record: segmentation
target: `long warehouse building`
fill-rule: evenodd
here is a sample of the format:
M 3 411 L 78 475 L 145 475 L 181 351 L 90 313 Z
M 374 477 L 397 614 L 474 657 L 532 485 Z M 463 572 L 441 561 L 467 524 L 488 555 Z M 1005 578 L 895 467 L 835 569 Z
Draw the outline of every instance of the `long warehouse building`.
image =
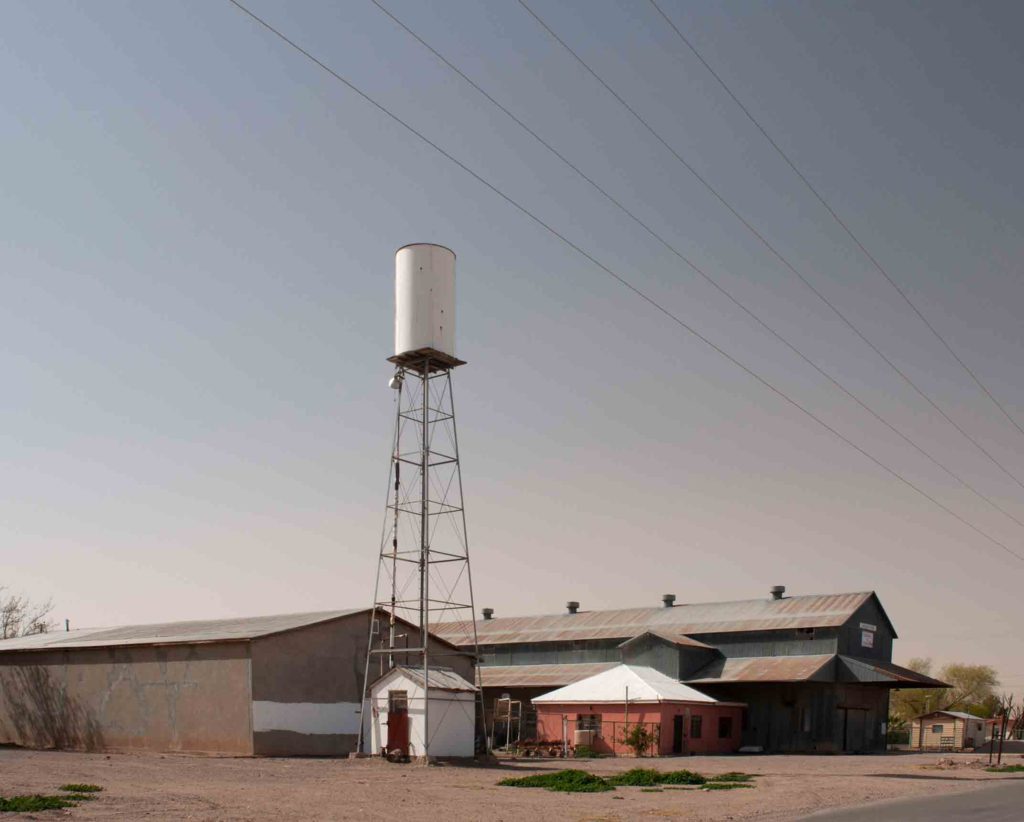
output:
M 241 755 L 343 755 L 355 751 L 360 721 L 360 701 L 371 609 L 366 609 L 54 632 L 0 641 L 0 744 L 84 750 L 136 750 Z M 472 683 L 473 659 L 444 641 L 433 640 L 431 653 Z M 403 621 L 403 632 L 413 647 L 418 643 L 418 628 Z M 400 652 L 395 662 L 405 662 Z
M 776 586 L 765 599 L 677 605 L 673 595 L 664 595 L 661 607 L 583 611 L 572 601 L 564 614 L 497 618 L 489 608 L 477 624 L 480 655 L 479 671 L 490 728 L 495 722 L 495 700 L 505 696 L 523 703 L 524 719 L 521 734 L 525 740 L 537 733 L 528 706 L 533 698 L 622 664 L 647 666 L 721 701 L 746 704 L 742 720 L 742 745 L 771 752 L 865 752 L 885 750 L 889 700 L 891 689 L 942 687 L 942 683 L 891 663 L 896 631 L 875 592 L 786 597 L 782 586 Z M 433 633 L 467 649 L 472 647 L 472 638 L 460 625 L 438 625 Z

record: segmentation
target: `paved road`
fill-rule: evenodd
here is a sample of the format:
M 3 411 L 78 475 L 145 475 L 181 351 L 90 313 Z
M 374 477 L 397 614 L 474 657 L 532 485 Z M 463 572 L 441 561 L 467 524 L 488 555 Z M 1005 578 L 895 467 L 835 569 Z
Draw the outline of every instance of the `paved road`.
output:
M 817 813 L 804 818 L 816 822 L 925 822 L 1018 822 L 1024 819 L 1024 779 L 1014 779 L 1002 784 L 952 795 L 900 800 L 873 804 L 857 808 Z

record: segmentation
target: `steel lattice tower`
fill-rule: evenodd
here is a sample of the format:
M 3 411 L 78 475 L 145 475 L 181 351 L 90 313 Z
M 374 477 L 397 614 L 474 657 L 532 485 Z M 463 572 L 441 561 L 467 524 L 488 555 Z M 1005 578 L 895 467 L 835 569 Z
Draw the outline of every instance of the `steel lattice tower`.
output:
M 395 419 L 385 519 L 380 545 L 363 692 L 363 711 L 367 706 L 370 684 L 397 664 L 421 669 L 425 685 L 430 682 L 429 670 L 446 666 L 445 657 L 466 656 L 465 652 L 430 647 L 430 628 L 442 622 L 455 623 L 461 636 L 473 638 L 472 656 L 477 659 L 477 635 L 453 391 L 452 371 L 465 362 L 434 348 L 422 348 L 389 357 L 396 369 L 390 384 L 395 390 Z M 429 759 L 431 736 L 425 687 L 423 706 L 425 735 L 423 757 Z M 477 673 L 477 726 L 483 730 L 483 696 Z M 419 628 L 413 639 L 400 619 Z M 366 721 L 361 722 L 359 750 L 363 749 Z

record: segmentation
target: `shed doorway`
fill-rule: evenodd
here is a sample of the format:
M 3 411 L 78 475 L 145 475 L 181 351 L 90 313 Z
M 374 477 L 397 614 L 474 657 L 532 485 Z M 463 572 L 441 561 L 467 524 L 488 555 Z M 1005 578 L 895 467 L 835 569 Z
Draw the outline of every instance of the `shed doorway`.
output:
M 403 758 L 409 757 L 409 719 L 407 690 L 390 690 L 388 695 L 387 741 L 386 749 L 389 754 L 396 752 Z

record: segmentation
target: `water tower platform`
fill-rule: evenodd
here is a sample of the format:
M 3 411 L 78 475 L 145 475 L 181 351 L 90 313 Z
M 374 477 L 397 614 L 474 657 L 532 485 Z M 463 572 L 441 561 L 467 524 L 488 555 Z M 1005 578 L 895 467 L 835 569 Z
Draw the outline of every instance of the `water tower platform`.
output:
M 429 373 L 450 369 L 467 363 L 455 357 L 432 348 L 421 348 L 413 351 L 409 351 L 389 357 L 388 361 L 407 370 L 423 372 L 425 364 L 429 364 L 428 369 Z

